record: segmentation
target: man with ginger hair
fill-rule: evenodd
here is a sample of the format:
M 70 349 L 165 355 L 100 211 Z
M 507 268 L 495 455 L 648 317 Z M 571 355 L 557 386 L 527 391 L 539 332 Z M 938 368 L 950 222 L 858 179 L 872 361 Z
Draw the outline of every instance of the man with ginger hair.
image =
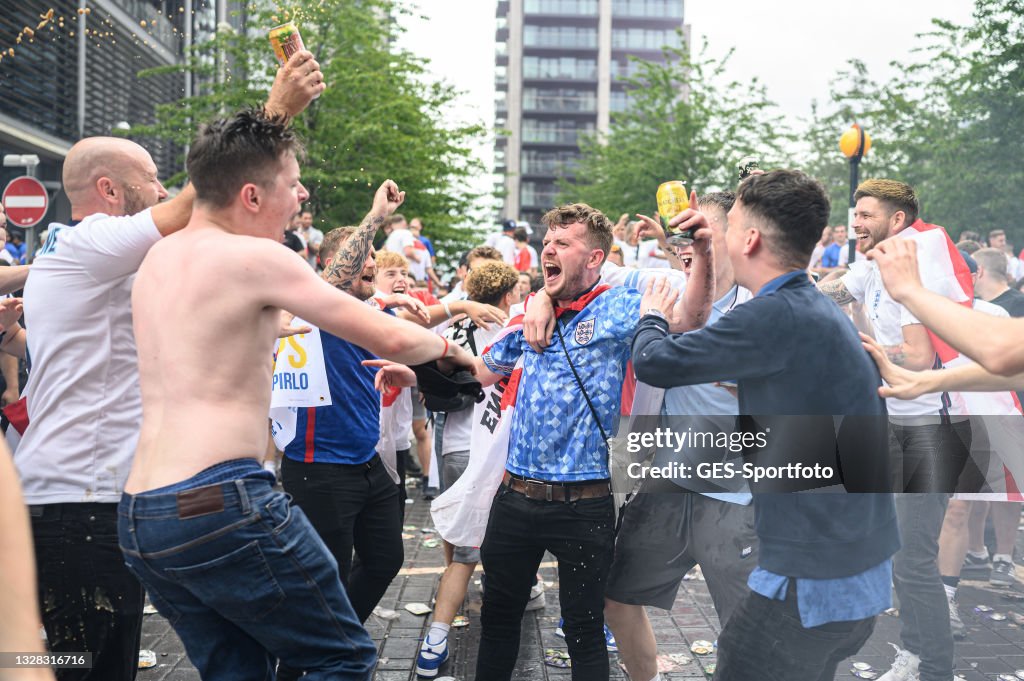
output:
M 521 620 L 541 558 L 547 549 L 558 558 L 563 626 L 575 681 L 607 680 L 610 672 L 603 624 L 604 592 L 614 544 L 614 510 L 609 481 L 607 436 L 614 434 L 619 420 L 621 389 L 632 336 L 640 317 L 640 293 L 629 288 L 599 285 L 601 268 L 612 245 L 612 225 L 606 216 L 584 203 L 556 207 L 542 218 L 548 228 L 541 256 L 546 295 L 555 305 L 556 340 L 541 354 L 528 347 L 521 320 L 514 319 L 476 361 L 481 383 L 491 385 L 513 373 L 520 359 L 522 366 L 512 417 L 505 476 L 492 505 L 486 533 L 480 549 L 487 580 L 481 616 L 482 631 L 476 678 L 505 681 L 511 678 L 519 648 Z M 694 278 L 705 285 L 689 287 L 682 304 L 673 313 L 673 328 L 681 332 L 701 327 L 709 314 L 713 289 L 706 217 L 690 208 L 672 220 L 683 229 L 693 228 L 700 245 L 694 261 Z

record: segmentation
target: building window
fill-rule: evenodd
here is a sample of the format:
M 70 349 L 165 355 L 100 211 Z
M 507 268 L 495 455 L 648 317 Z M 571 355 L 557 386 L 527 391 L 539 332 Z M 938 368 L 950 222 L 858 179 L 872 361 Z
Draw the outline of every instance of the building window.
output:
M 594 91 L 582 90 L 570 88 L 524 88 L 523 93 L 523 109 L 529 111 L 592 113 L 596 111 L 596 95 Z
M 597 28 L 592 28 L 568 26 L 543 26 L 525 25 L 524 30 L 524 46 L 529 47 L 543 47 L 573 49 L 596 49 L 598 45 Z
M 651 17 L 671 19 L 683 19 L 683 0 L 613 0 L 613 16 L 630 17 Z
M 531 56 L 524 56 L 523 61 L 523 68 L 524 78 L 541 79 L 596 80 L 597 76 L 597 65 L 595 59 L 577 59 L 572 57 L 546 58 Z
M 525 0 L 525 13 L 568 15 L 598 15 L 598 0 Z
M 659 50 L 665 47 L 679 48 L 681 44 L 680 34 L 674 30 L 661 30 L 637 28 L 612 29 L 612 49 L 627 49 L 634 50 L 638 49 Z

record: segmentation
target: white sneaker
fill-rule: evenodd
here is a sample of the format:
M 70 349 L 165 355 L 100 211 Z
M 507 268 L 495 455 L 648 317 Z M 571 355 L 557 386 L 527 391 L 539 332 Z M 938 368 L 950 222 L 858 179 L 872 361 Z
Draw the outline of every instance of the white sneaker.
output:
M 525 610 L 528 612 L 542 609 L 546 607 L 546 600 L 544 592 L 544 582 L 538 578 L 538 579 L 531 589 L 530 596 Z
M 962 620 L 958 611 L 956 598 L 947 596 L 949 610 L 951 631 L 954 639 L 962 639 L 966 637 L 965 625 Z
M 890 670 L 881 676 L 877 681 L 919 681 L 919 675 L 918 670 L 920 662 L 919 656 L 890 643 L 897 652 L 895 659 Z

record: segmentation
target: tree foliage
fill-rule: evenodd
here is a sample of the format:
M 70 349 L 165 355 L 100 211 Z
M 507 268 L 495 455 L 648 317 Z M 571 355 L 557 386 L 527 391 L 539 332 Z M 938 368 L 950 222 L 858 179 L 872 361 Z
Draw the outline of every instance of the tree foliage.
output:
M 894 65 L 902 77 L 885 83 L 874 80 L 863 66 L 855 61 L 833 84 L 829 113 L 814 118 L 808 138 L 813 150 L 808 167 L 831 183 L 837 199 L 841 187 L 842 200 L 833 202 L 835 218 L 845 221 L 847 175 L 835 143 L 840 133 L 854 121 L 859 121 L 874 139 L 874 147 L 862 165 L 862 177 L 893 177 L 915 185 L 922 202 L 922 216 L 928 221 L 944 225 L 954 237 L 964 228 L 983 232 L 1005 228 L 1018 245 L 1024 245 L 1024 222 L 1019 205 L 1024 194 L 1024 33 L 1024 0 L 976 0 L 972 23 L 966 26 L 934 19 L 934 30 L 920 37 L 912 59 Z
M 328 88 L 294 124 L 306 143 L 307 158 L 303 164 L 303 181 L 312 194 L 309 203 L 322 230 L 359 223 L 371 204 L 374 191 L 387 177 L 395 180 L 408 196 L 401 210 L 407 217 L 422 216 L 426 233 L 443 253 L 456 253 L 476 242 L 473 227 L 478 197 L 468 189 L 467 180 L 483 171 L 471 150 L 487 129 L 482 125 L 451 125 L 444 116 L 459 92 L 449 85 L 428 80 L 424 61 L 395 46 L 399 29 L 392 13 L 404 10 L 392 0 L 320 0 L 268 9 L 249 9 L 248 32 L 238 33 L 223 26 L 212 40 L 196 45 L 185 64 L 152 71 L 190 70 L 201 86 L 197 95 L 158 107 L 156 125 L 135 129 L 135 134 L 156 136 L 187 145 L 198 123 L 239 108 L 264 101 L 277 67 L 267 36 L 268 29 L 287 20 L 296 22 L 304 41 L 320 63 Z
M 637 60 L 637 74 L 627 80 L 632 103 L 627 111 L 614 115 L 606 136 L 593 135 L 581 142 L 581 157 L 574 181 L 560 182 L 561 200 L 586 202 L 614 217 L 622 212 L 652 214 L 656 210 L 655 195 L 659 183 L 680 178 L 699 193 L 718 189 L 735 188 L 738 160 L 747 155 L 759 156 L 763 167 L 775 167 L 783 161 L 786 133 L 781 120 L 759 82 L 726 82 L 725 71 L 729 56 L 717 61 L 709 57 L 706 42 L 697 56 L 691 58 L 688 47 L 665 49 L 665 63 Z

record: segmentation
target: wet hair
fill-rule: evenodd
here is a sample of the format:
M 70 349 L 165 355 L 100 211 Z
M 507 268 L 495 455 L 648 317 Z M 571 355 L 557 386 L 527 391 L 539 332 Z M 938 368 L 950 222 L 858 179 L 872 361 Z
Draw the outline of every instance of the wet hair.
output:
M 887 207 L 890 216 L 898 211 L 903 211 L 905 215 L 905 227 L 913 224 L 917 219 L 920 209 L 920 205 L 914 189 L 909 185 L 900 181 L 888 179 L 872 179 L 862 182 L 857 188 L 854 195 L 855 201 L 865 197 L 874 198 Z
M 469 300 L 495 306 L 499 305 L 503 297 L 517 286 L 519 279 L 518 272 L 510 265 L 503 262 L 491 261 L 481 265 L 470 273 L 465 279 L 464 286 Z
M 409 269 L 409 261 L 401 254 L 385 250 L 376 253 L 375 259 L 378 270 L 389 268 L 394 268 Z
M 250 183 L 263 187 L 272 186 L 280 173 L 282 159 L 290 153 L 300 159 L 304 153 L 302 144 L 288 124 L 285 116 L 267 116 L 261 109 L 247 108 L 228 118 L 220 119 L 202 126 L 190 147 L 186 164 L 189 177 L 195 188 L 196 200 L 216 208 L 223 208 L 229 205 L 243 186 Z
M 583 224 L 586 229 L 586 240 L 591 247 L 601 250 L 606 258 L 613 242 L 612 224 L 608 218 L 601 212 L 584 203 L 575 203 L 556 207 L 544 215 L 541 220 L 549 229 L 568 226 L 577 223 Z
M 737 199 L 749 215 L 760 221 L 766 246 L 784 266 L 805 269 L 828 220 L 830 212 L 830 203 L 827 192 L 821 182 L 801 171 L 780 169 L 748 177 L 738 186 Z

